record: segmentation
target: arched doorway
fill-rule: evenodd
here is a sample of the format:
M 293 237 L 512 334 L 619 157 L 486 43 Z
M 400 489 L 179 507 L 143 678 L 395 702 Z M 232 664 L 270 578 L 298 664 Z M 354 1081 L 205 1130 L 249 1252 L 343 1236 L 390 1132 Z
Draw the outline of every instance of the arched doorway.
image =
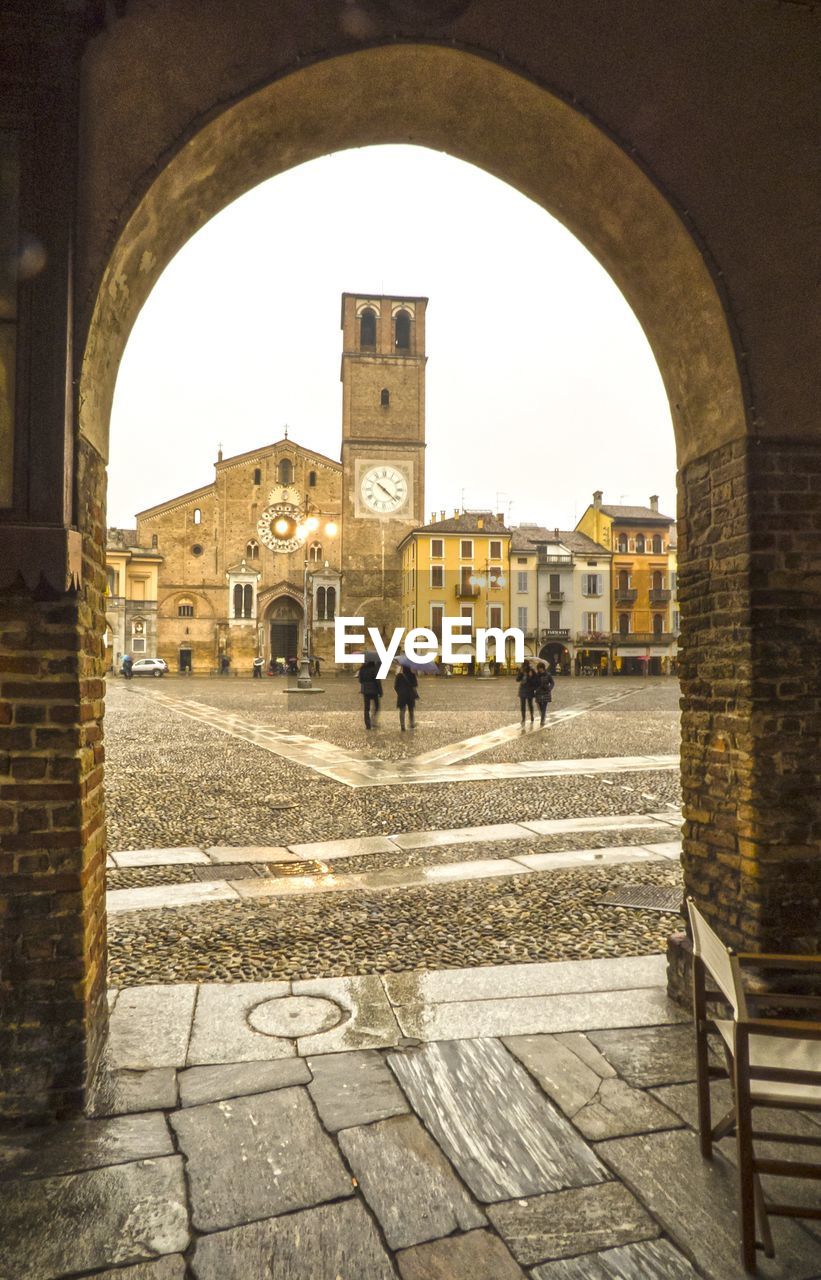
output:
M 264 613 L 264 654 L 268 661 L 284 665 L 298 658 L 301 652 L 303 636 L 303 610 L 301 605 L 294 599 L 286 595 L 279 595 L 271 601 Z
M 544 644 L 539 651 L 539 658 L 547 662 L 552 673 L 570 674 L 571 668 L 571 660 L 568 648 L 559 642 L 555 641 Z

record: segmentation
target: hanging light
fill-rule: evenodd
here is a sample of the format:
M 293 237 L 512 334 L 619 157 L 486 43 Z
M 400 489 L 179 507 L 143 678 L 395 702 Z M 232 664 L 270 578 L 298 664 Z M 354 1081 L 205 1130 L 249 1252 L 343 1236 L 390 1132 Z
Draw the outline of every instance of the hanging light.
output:
M 309 516 L 305 522 L 305 528 L 310 532 L 315 531 L 319 526 L 319 519 L 315 516 Z
M 325 528 L 325 532 L 328 536 L 332 538 L 336 536 L 338 529 L 336 522 L 331 521 L 326 524 Z

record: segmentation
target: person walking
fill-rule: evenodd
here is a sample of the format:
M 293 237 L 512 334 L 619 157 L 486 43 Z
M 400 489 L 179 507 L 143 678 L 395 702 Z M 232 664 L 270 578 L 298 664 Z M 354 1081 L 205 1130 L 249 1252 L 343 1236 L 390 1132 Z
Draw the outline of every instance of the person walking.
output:
M 535 692 L 535 700 L 540 710 L 540 726 L 544 726 L 546 717 L 547 708 L 552 699 L 552 692 L 555 685 L 554 679 L 545 662 L 541 661 L 537 663 L 536 673 L 537 681 Z
M 536 674 L 529 660 L 525 659 L 516 675 L 521 714 L 521 725 L 524 726 L 526 721 L 526 712 L 529 711 L 531 725 L 534 721 L 534 697 L 538 681 Z
M 365 729 L 369 730 L 377 727 L 382 691 L 381 682 L 378 678 L 378 663 L 375 655 L 366 654 L 364 662 L 357 674 L 363 699 L 364 719 Z
M 133 660 L 130 654 L 126 653 L 123 657 L 122 662 L 122 670 L 123 676 L 127 679 L 133 678 Z
M 261 656 L 257 656 L 253 661 L 253 671 L 252 669 L 253 678 L 262 678 L 262 674 L 264 665 L 264 658 Z
M 405 719 L 407 714 L 411 731 L 415 728 L 414 720 L 415 704 L 419 697 L 418 688 L 418 680 L 415 672 L 411 669 L 398 664 L 394 685 L 397 696 L 397 706 L 399 710 L 401 732 L 406 732 Z

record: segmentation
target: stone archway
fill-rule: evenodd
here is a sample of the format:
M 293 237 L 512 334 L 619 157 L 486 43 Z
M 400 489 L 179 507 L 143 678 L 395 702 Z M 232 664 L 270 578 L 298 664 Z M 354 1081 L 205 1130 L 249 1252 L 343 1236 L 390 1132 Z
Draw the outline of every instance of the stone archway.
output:
M 744 124 L 752 153 L 761 140 L 744 115 L 761 95 L 754 68 L 735 117 L 709 68 L 695 118 L 712 122 L 711 149 L 692 158 L 686 124 L 672 125 L 676 99 L 657 93 L 647 107 L 620 89 L 609 97 L 607 133 L 580 106 L 602 81 L 601 32 L 574 18 L 580 37 L 531 15 L 508 23 L 528 76 L 506 65 L 494 19 L 478 9 L 470 37 L 490 52 L 465 52 L 434 22 L 391 44 L 356 50 L 315 15 L 303 19 L 267 1 L 247 8 L 268 15 L 258 61 L 195 56 L 230 7 L 212 4 L 200 30 L 183 5 L 131 5 L 121 24 L 87 53 L 82 72 L 80 208 L 74 216 L 74 67 L 38 123 L 51 139 L 28 176 L 43 194 L 53 238 L 51 263 L 30 299 L 42 331 L 23 353 L 40 380 L 29 435 L 36 446 L 15 526 L 0 539 L 8 578 L 0 605 L 5 670 L 22 674 L 10 686 L 11 835 L 3 841 L 16 879 L 10 893 L 38 910 L 14 912 L 2 955 L 3 982 L 15 993 L 4 1015 L 3 1110 L 32 1116 L 77 1104 L 105 1033 L 104 814 L 102 788 L 102 667 L 105 464 L 110 406 L 119 360 L 138 310 L 173 253 L 214 213 L 255 183 L 323 153 L 380 142 L 409 142 L 441 149 L 485 168 L 555 214 L 596 256 L 625 293 L 651 342 L 671 402 L 680 466 L 680 579 L 682 608 L 684 860 L 688 886 L 733 942 L 749 947 L 818 949 L 817 691 L 821 684 L 817 583 L 805 580 L 804 559 L 818 546 L 807 480 L 821 465 L 811 394 L 810 325 L 786 343 L 765 282 L 757 289 L 749 282 L 782 224 L 796 243 L 783 284 L 783 313 L 797 299 L 809 218 L 772 203 L 756 221 L 744 200 L 709 201 L 701 173 L 734 162 L 723 146 L 730 126 Z M 182 71 L 175 93 L 146 111 L 141 76 L 153 56 Z M 719 281 L 731 271 L 746 330 L 743 356 L 734 350 L 734 326 Z M 74 313 L 80 364 L 77 436 L 66 386 Z M 757 406 L 746 404 L 738 367 L 752 347 L 758 358 Z M 658 57 L 648 76 L 663 84 L 664 35 L 635 33 Z M 767 186 L 783 144 L 781 120 L 763 151 Z M 704 47 L 709 16 L 700 10 L 697 46 L 685 45 L 677 73 Z M 684 207 L 696 209 L 719 261 L 716 270 Z M 51 796 L 44 789 L 38 732 L 48 741 Z M 31 729 L 53 704 L 60 704 L 59 727 Z M 565 98 L 548 91 L 566 51 Z M 682 163 L 643 168 L 631 154 L 680 159 Z M 747 242 L 728 206 L 738 204 L 755 232 Z M 58 966 L 40 937 L 51 927 L 59 941 Z M 671 174 L 681 203 L 664 197 Z M 734 89 L 720 60 L 721 90 Z

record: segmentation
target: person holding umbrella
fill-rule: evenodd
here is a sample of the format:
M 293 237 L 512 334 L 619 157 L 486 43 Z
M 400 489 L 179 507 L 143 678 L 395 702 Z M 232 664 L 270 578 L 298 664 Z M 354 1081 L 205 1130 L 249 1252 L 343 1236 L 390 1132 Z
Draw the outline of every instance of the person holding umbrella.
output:
M 382 690 L 381 682 L 378 678 L 379 662 L 377 654 L 373 652 L 366 652 L 364 661 L 357 674 L 363 699 L 364 719 L 365 729 L 369 730 L 377 727 Z M 373 718 L 373 723 L 371 717 L 371 707 Z
M 411 731 L 415 728 L 414 720 L 415 704 L 419 697 L 417 676 L 410 659 L 400 657 L 397 661 L 397 672 L 394 683 L 394 688 L 397 695 L 397 706 L 399 710 L 400 724 L 400 731 L 405 732 L 405 720 L 407 711 Z

